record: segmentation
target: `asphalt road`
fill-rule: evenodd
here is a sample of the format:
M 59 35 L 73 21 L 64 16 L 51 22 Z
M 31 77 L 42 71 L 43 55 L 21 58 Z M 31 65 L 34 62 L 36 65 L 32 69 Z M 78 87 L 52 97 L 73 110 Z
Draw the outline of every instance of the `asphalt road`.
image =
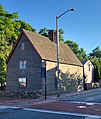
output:
M 31 111 L 20 109 L 1 109 L 0 112 L 0 119 L 97 119 L 99 118 L 94 118 L 92 117 L 93 118 L 86 116 L 78 116 L 66 114 L 55 114 L 43 112 Z

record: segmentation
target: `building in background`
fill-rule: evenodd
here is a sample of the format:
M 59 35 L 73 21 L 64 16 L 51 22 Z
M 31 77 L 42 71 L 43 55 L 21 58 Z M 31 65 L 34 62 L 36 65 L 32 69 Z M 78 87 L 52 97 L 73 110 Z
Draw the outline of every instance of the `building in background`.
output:
M 84 85 L 85 89 L 91 89 L 92 88 L 92 84 L 94 81 L 94 67 L 92 63 L 91 64 L 90 60 L 84 60 L 82 61 L 81 61 L 84 67 Z

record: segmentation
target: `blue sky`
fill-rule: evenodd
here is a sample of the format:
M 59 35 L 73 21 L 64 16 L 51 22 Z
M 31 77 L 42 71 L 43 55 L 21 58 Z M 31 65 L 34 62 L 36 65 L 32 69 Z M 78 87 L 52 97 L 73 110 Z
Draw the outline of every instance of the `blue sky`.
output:
M 51 29 L 56 29 L 56 16 L 58 16 L 68 9 L 73 8 L 76 10 L 73 12 L 69 12 L 60 18 L 59 19 L 59 28 L 62 28 L 64 31 L 64 39 L 67 40 L 71 40 L 77 43 L 78 43 L 80 48 L 83 47 L 88 54 L 90 52 L 99 45 L 101 49 L 101 0 L 0 0 L 1 5 L 3 6 L 5 11 L 7 11 L 11 13 L 16 12 L 18 12 L 19 18 L 20 19 L 28 23 L 33 27 L 36 28 L 36 29 L 38 33 L 39 29 L 46 27 L 46 28 Z

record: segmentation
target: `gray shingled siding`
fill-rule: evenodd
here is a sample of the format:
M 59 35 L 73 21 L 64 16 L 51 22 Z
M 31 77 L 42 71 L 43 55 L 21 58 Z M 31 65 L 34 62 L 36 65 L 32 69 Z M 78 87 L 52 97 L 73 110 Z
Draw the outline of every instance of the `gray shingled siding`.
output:
M 41 59 L 40 57 L 29 41 L 29 40 L 26 39 L 28 38 L 23 35 L 20 40 L 10 59 L 7 65 L 7 90 L 10 91 L 14 91 L 27 90 L 31 90 L 29 91 L 33 90 L 42 89 L 41 71 Z M 19 78 L 23 78 L 26 77 L 27 79 L 27 86 L 28 87 L 24 88 L 19 87 L 19 83 L 18 80 Z M 24 70 L 19 69 L 19 62 L 25 60 L 26 60 L 27 64 L 26 65 L 26 69 Z M 25 44 L 25 48 L 23 51 L 21 48 L 21 43 L 24 42 Z

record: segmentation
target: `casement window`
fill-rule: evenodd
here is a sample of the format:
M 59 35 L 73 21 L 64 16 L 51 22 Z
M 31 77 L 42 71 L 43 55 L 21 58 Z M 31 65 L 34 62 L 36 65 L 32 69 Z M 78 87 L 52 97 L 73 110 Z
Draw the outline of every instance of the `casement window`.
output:
M 25 78 L 19 78 L 19 87 L 23 88 L 27 87 L 27 79 Z
M 22 69 L 26 69 L 26 61 L 20 61 L 20 63 L 19 68 Z
M 25 43 L 22 43 L 21 45 L 21 49 L 24 50 L 25 48 Z

